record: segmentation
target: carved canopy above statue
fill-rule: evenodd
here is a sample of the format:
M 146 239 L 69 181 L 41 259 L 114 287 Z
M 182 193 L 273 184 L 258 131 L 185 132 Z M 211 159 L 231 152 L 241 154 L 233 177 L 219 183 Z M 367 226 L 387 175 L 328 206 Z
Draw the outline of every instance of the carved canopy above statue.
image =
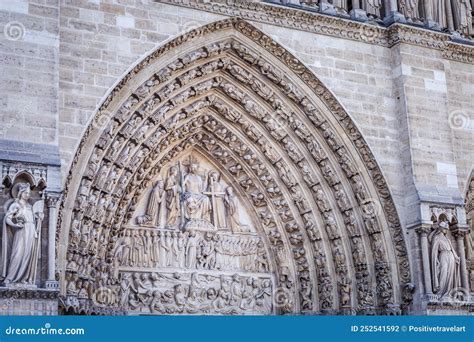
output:
M 375 159 L 354 123 L 334 97 L 304 65 L 270 38 L 245 21 L 230 19 L 203 26 L 169 42 L 144 59 L 128 73 L 106 98 L 84 135 L 70 170 L 61 211 L 58 256 L 64 306 L 76 312 L 94 313 L 115 311 L 131 314 L 170 313 L 198 314 L 375 313 L 398 314 L 405 303 L 402 289 L 410 282 L 410 268 L 402 230 L 389 190 Z

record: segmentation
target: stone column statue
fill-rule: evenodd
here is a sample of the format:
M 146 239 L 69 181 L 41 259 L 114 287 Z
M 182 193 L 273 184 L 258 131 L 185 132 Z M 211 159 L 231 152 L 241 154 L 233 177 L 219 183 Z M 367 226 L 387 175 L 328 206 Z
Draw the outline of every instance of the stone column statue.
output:
M 420 19 L 419 6 L 419 0 L 399 0 L 399 7 L 401 12 L 405 17 L 408 21 L 416 21 Z
M 432 6 L 433 12 L 433 20 L 439 24 L 440 28 L 447 28 L 451 30 L 453 29 L 452 17 L 452 13 L 451 0 L 439 0 L 433 2 Z
M 186 244 L 185 255 L 185 264 L 186 268 L 196 268 L 197 254 L 200 240 L 199 238 L 194 231 L 190 231 L 189 233 L 189 237 Z
M 459 267 L 460 259 L 456 253 L 449 238 L 446 235 L 449 229 L 447 222 L 441 222 L 437 228 L 433 233 L 432 239 L 431 256 L 431 267 L 433 286 L 433 292 L 439 296 L 440 298 L 448 294 L 453 289 L 460 286 L 460 276 Z
M 178 168 L 173 166 L 169 169 L 168 176 L 165 183 L 166 199 L 167 221 L 167 226 L 174 227 L 180 223 L 180 187 L 178 181 Z
M 220 181 L 220 173 L 216 171 L 211 171 L 209 174 L 209 182 L 207 194 L 211 196 L 211 200 L 213 216 L 213 223 L 216 228 L 222 228 L 226 227 L 225 206 L 224 201 L 225 191 L 225 187 Z
M 238 210 L 239 206 L 237 197 L 234 192 L 233 188 L 229 186 L 225 189 L 226 193 L 224 200 L 227 214 L 227 227 L 231 229 L 233 233 L 237 232 L 241 232 L 243 227 L 239 219 L 239 212 Z
M 14 188 L 14 192 L 18 191 L 13 202 L 8 208 L 4 219 L 2 232 L 1 273 L 5 285 L 17 283 L 35 285 L 38 258 L 40 245 L 40 239 L 41 223 L 44 217 L 43 210 L 43 200 L 36 202 L 32 207 L 28 201 L 30 197 L 30 186 L 26 183 L 19 183 Z
M 472 16 L 472 7 L 470 1 L 472 0 L 460 0 L 458 1 L 452 1 L 453 10 L 452 10 L 454 27 L 457 32 L 463 33 L 467 35 L 474 35 L 473 29 Z
M 362 2 L 363 6 L 363 8 L 367 13 L 368 16 L 374 18 L 378 18 L 381 16 L 382 0 L 366 0 Z
M 146 215 L 147 215 L 152 224 L 156 224 L 160 227 L 165 227 L 167 218 L 166 217 L 166 200 L 165 196 L 166 194 L 164 190 L 164 180 L 159 180 L 154 187 L 151 193 L 148 204 L 147 211 Z

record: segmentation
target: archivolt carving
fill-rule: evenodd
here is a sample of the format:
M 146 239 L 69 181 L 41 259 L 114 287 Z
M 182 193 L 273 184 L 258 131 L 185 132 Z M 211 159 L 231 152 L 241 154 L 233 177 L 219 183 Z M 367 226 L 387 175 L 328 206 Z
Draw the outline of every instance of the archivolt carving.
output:
M 249 295 L 252 313 L 277 313 L 399 313 L 402 302 L 400 286 L 410 282 L 410 270 L 402 231 L 392 199 L 379 167 L 357 128 L 333 96 L 309 70 L 283 48 L 249 24 L 240 20 L 225 20 L 205 26 L 173 40 L 150 55 L 128 74 L 105 100 L 85 134 L 75 158 L 67 181 L 60 222 L 60 274 L 66 306 L 84 306 L 77 298 L 120 309 L 163 313 L 189 312 L 192 279 L 204 276 L 198 274 L 183 282 L 165 273 L 135 270 L 129 256 L 126 270 L 117 265 L 117 248 L 126 236 L 137 236 L 141 244 L 152 236 L 153 232 L 128 233 L 133 225 L 145 226 L 151 222 L 145 210 L 137 216 L 140 201 L 159 181 L 170 167 L 186 155 L 197 153 L 216 166 L 244 202 L 267 253 L 271 274 L 248 281 L 248 291 L 255 291 L 255 298 Z M 218 282 L 214 275 L 209 275 L 209 285 L 200 298 L 201 308 L 242 299 L 224 299 L 227 280 Z M 191 239 L 184 225 L 184 234 L 160 232 L 154 235 L 158 240 L 164 233 L 165 239 Z M 173 287 L 163 292 L 153 284 L 156 279 L 165 279 Z M 97 294 L 105 288 L 111 296 L 97 300 Z M 163 264 L 133 259 L 154 268 Z M 208 313 L 226 313 L 225 310 L 209 309 Z M 240 284 L 250 276 L 238 276 Z M 105 130 L 97 125 L 106 121 Z M 232 313 L 246 313 L 242 308 Z M 268 294 L 257 296 L 258 290 Z M 130 275 L 134 270 L 143 274 Z
M 474 172 L 472 170 L 469 178 L 465 200 L 465 208 L 467 215 L 467 221 L 470 230 L 469 234 L 466 234 L 466 259 L 468 260 L 469 284 L 470 288 L 474 290 Z

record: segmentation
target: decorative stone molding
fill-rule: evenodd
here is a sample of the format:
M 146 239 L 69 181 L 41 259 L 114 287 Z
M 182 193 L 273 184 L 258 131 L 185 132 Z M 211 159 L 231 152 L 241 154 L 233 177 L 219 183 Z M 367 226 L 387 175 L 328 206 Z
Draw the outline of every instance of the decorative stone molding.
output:
M 58 300 L 59 290 L 45 289 L 14 288 L 8 287 L 10 288 L 0 288 L 0 316 L 25 315 L 58 315 Z
M 47 184 L 48 179 L 47 174 L 47 167 L 45 166 L 26 163 L 12 162 L 4 161 L 0 161 L 1 168 L 1 179 L 3 185 L 9 185 L 13 184 L 18 177 L 23 175 L 28 181 L 32 187 L 36 187 L 45 188 Z
M 451 35 L 435 31 L 425 29 L 421 27 L 397 22 L 388 27 L 354 21 L 334 16 L 292 8 L 277 6 L 266 3 L 247 0 L 232 1 L 220 0 L 209 1 L 191 0 L 156 0 L 158 2 L 196 9 L 227 16 L 242 18 L 248 20 L 320 34 L 346 39 L 354 40 L 387 47 L 391 47 L 399 43 L 403 43 L 435 49 L 442 51 L 445 58 L 462 62 L 472 63 L 474 56 L 474 47 L 469 45 L 471 41 L 466 39 L 466 44 L 454 43 Z
M 0 288 L 0 299 L 43 299 L 58 300 L 59 290 L 43 289 L 11 288 Z
M 198 151 L 225 173 L 253 216 L 256 228 L 274 263 L 275 286 L 283 292 L 284 303 L 279 303 L 277 313 L 337 313 L 354 306 L 357 312 L 399 313 L 402 300 L 400 285 L 409 284 L 411 279 L 410 268 L 402 230 L 390 192 L 374 157 L 356 127 L 334 97 L 309 70 L 283 48 L 247 22 L 237 19 L 229 19 L 204 26 L 167 43 L 138 64 L 107 97 L 85 133 L 70 170 L 60 211 L 58 252 L 64 262 L 58 268 L 66 306 L 82 310 L 82 303 L 94 297 L 94 292 L 108 284 L 122 295 L 128 284 L 123 285 L 113 271 L 116 241 L 132 222 L 138 222 L 135 215 L 140 201 L 166 169 L 191 150 Z

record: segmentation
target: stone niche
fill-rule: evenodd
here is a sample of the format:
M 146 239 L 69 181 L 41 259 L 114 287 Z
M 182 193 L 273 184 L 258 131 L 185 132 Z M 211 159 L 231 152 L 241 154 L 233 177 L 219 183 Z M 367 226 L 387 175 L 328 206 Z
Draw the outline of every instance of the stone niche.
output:
M 59 195 L 57 191 L 55 176 L 57 169 L 36 163 L 12 162 L 0 160 L 1 176 L 2 181 L 0 191 L 0 218 L 2 223 L 0 237 L 0 315 L 54 315 L 58 313 L 58 285 L 54 277 L 54 240 L 51 240 L 55 233 L 50 229 L 55 228 L 55 208 Z
M 198 153 L 194 152 L 184 156 L 162 169 L 140 200 L 130 221 L 117 240 L 114 255 L 116 277 L 120 280 L 119 304 L 131 314 L 273 314 L 272 297 L 274 281 L 265 244 L 257 230 L 245 205 L 230 183 L 218 169 Z

